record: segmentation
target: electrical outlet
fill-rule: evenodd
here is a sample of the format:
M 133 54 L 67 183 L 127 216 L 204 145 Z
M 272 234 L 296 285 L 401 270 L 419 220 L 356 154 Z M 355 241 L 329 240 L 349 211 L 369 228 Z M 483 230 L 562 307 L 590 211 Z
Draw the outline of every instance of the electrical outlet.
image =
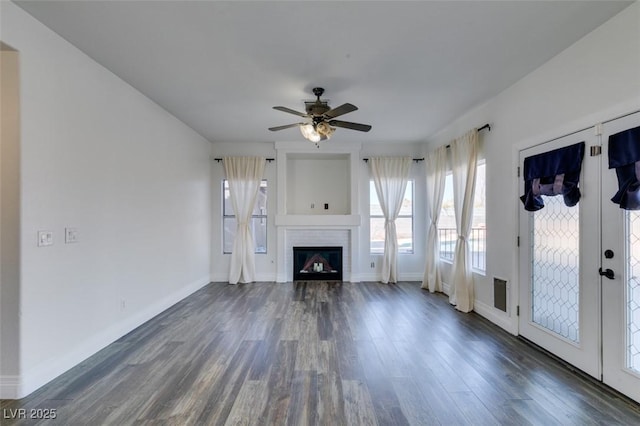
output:
M 76 228 L 65 228 L 65 243 L 69 244 L 70 243 L 77 243 L 78 241 L 78 232 Z
M 53 232 L 51 231 L 38 231 L 38 244 L 36 244 L 40 247 L 49 246 L 53 245 Z
M 370 266 L 372 267 L 370 268 L 374 268 L 375 266 L 375 262 L 371 262 Z
M 327 210 L 329 209 L 329 205 L 328 203 L 324 203 L 324 209 Z

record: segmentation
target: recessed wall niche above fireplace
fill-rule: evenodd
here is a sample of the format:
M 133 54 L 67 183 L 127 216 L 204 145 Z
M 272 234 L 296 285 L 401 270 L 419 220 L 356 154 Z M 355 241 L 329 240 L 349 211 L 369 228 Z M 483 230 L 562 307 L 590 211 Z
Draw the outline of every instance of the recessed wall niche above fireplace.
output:
M 293 281 L 300 281 L 319 280 L 328 281 L 342 281 L 342 247 L 293 247 Z

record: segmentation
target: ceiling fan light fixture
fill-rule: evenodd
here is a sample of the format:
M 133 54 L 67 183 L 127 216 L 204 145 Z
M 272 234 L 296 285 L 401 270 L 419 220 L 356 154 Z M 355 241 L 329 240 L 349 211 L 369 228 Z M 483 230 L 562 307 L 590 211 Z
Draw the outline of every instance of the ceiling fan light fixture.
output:
M 312 142 L 316 143 L 320 141 L 321 137 L 320 133 L 316 130 L 312 124 L 307 124 L 300 126 L 300 130 L 303 136 L 303 137 Z
M 316 129 L 317 133 L 318 133 L 322 136 L 326 137 L 328 139 L 330 138 L 335 130 L 335 128 L 331 127 L 328 123 L 324 122 L 321 122 L 317 124 Z

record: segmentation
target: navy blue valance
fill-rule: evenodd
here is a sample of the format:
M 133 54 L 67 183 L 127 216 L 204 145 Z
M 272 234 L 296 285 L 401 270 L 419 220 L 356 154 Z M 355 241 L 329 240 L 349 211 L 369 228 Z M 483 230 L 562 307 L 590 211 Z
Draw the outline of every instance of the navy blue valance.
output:
M 630 210 L 640 210 L 640 127 L 636 127 L 610 136 L 608 142 L 609 164 L 609 168 L 615 168 L 618 180 L 619 187 L 618 191 L 611 200 L 623 209 Z
M 585 146 L 584 141 L 576 144 L 529 157 L 524 159 L 524 194 L 520 198 L 526 210 L 531 211 L 537 211 L 544 207 L 542 195 L 552 196 L 563 195 L 565 205 L 571 207 L 577 204 L 581 195 L 578 186 Z

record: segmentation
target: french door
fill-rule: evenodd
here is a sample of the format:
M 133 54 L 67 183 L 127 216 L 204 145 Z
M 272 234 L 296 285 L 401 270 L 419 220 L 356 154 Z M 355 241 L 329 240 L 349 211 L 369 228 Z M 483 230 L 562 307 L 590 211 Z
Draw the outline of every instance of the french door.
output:
M 519 221 L 520 249 L 519 333 L 523 336 L 592 376 L 640 402 L 640 211 L 625 211 L 609 199 L 617 192 L 616 169 L 608 169 L 608 136 L 640 125 L 640 112 L 604 124 L 599 128 L 591 128 L 521 151 L 520 156 L 521 169 L 525 158 L 581 142 L 586 146 L 579 186 L 582 196 L 575 207 L 566 207 L 562 196 L 544 197 L 545 207 L 535 212 L 528 212 L 520 205 Z M 590 156 L 590 146 L 601 146 L 603 154 Z M 525 185 L 521 177 L 521 188 Z
M 609 199 L 619 190 L 615 169 L 603 170 L 602 179 L 603 196 L 602 209 L 602 247 L 599 260 L 604 274 L 602 278 L 602 333 L 603 381 L 639 402 L 640 402 L 640 210 L 623 210 Z M 640 126 L 640 113 L 636 113 L 605 124 L 602 132 L 603 165 L 608 158 L 607 143 L 609 135 Z

